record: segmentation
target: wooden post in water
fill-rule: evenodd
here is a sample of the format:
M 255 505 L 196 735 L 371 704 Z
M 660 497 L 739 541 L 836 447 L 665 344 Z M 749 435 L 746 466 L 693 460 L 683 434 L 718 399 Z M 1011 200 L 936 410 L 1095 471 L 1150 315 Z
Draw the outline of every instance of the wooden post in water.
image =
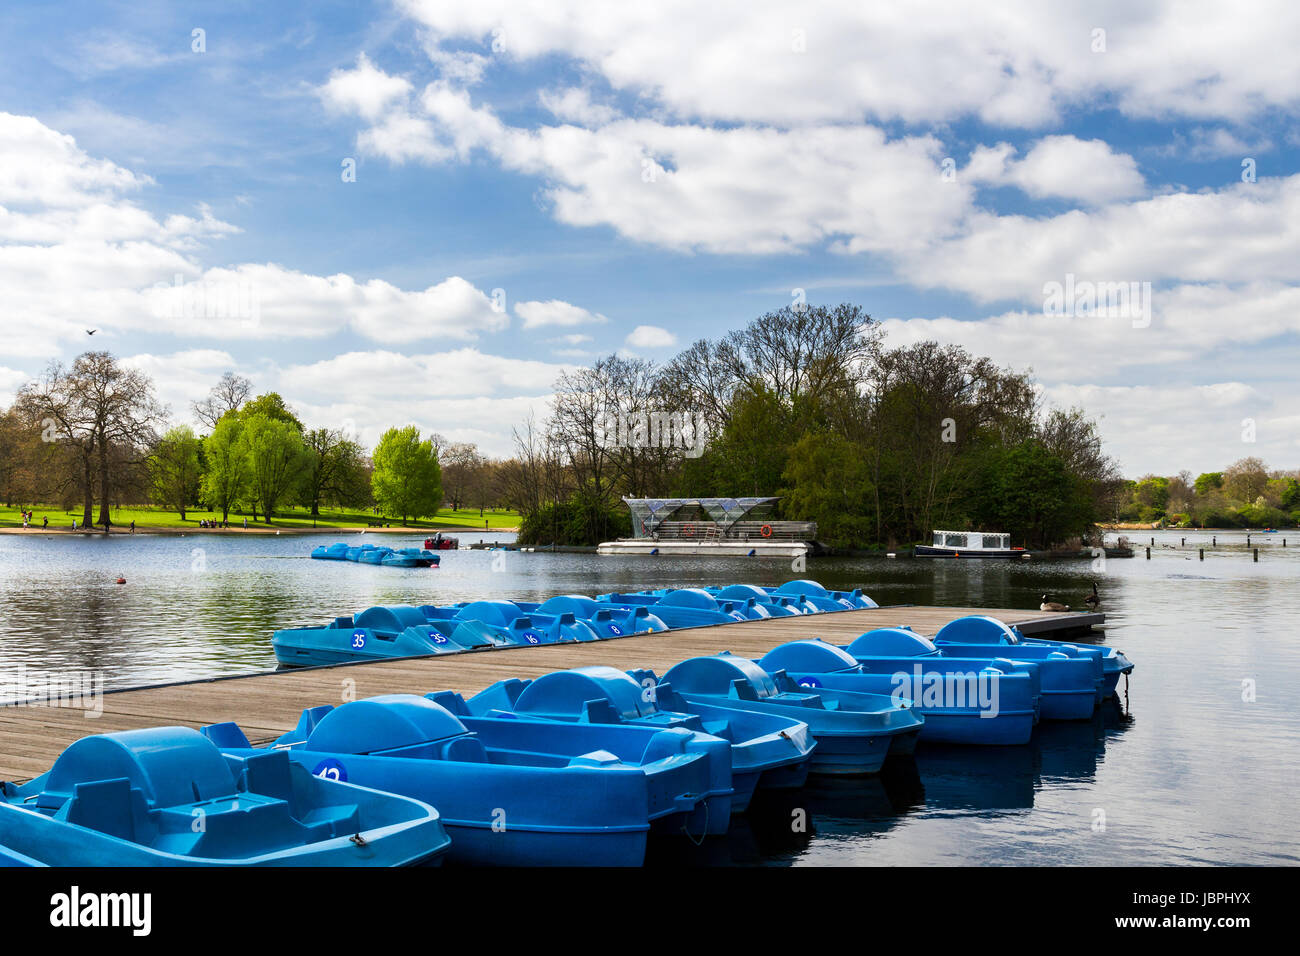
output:
M 1184 537 L 1180 539 L 1180 546 L 1185 546 L 1185 537 Z
M 1259 554 L 1258 548 L 1253 548 L 1253 560 L 1256 564 L 1258 561 L 1258 552 Z
M 1204 559 L 1204 549 L 1202 548 L 1200 549 L 1199 550 L 1199 560 L 1203 561 Z
M 1151 537 L 1150 542 L 1152 547 L 1155 544 L 1154 537 Z
M 1212 546 L 1217 546 L 1217 536 L 1212 536 Z
M 1146 559 L 1150 560 L 1150 554 L 1151 550 L 1149 546 L 1145 550 L 1145 555 Z

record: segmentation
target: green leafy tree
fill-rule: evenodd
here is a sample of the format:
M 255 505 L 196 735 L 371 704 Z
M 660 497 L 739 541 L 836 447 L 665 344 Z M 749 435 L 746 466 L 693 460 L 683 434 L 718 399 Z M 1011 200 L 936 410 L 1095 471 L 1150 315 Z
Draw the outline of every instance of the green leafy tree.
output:
M 300 432 L 291 423 L 267 416 L 264 412 L 245 416 L 240 441 L 248 464 L 249 496 L 262 510 L 265 521 L 269 524 L 278 505 L 292 497 L 309 465 L 309 457 Z
M 187 508 L 196 500 L 201 486 L 200 457 L 201 443 L 189 426 L 177 426 L 169 430 L 159 439 L 147 461 L 152 496 L 155 502 L 177 511 L 181 519 L 185 521 Z
M 386 513 L 400 516 L 404 526 L 410 517 L 418 518 L 435 514 L 442 501 L 441 474 L 437 452 L 430 440 L 421 440 L 418 427 L 409 426 L 402 428 L 390 428 L 384 433 L 374 451 L 371 484 L 374 499 Z
M 1222 489 L 1224 481 L 1224 476 L 1223 472 L 1212 472 L 1208 473 L 1203 473 L 1195 479 L 1194 487 L 1197 495 L 1201 496 L 1205 496 L 1216 490 Z
M 831 432 L 820 431 L 807 433 L 791 447 L 784 476 L 789 486 L 784 493 L 786 514 L 792 519 L 817 521 L 818 539 L 834 547 L 848 546 L 869 539 L 874 526 L 873 501 L 869 465 L 855 444 Z
M 246 419 L 259 415 L 263 415 L 271 419 L 283 422 L 292 426 L 301 434 L 305 431 L 303 423 L 278 393 L 269 392 L 245 403 L 238 413 Z
M 248 448 L 242 441 L 243 423 L 237 414 L 226 413 L 217 422 L 211 434 L 204 439 L 203 448 L 207 466 L 203 481 L 203 496 L 209 505 L 222 511 L 222 521 L 227 521 L 231 509 L 244 499 L 249 486 Z
M 972 498 L 973 516 L 978 526 L 1008 532 L 1014 541 L 1022 541 L 1029 546 L 1043 547 L 1056 543 L 1073 534 L 1083 535 L 1091 525 L 1093 512 L 1089 488 L 1067 470 L 1065 463 L 1033 439 L 1009 447 L 993 447 L 984 456 L 983 467 Z
M 319 428 L 308 431 L 304 436 L 309 462 L 303 483 L 303 495 L 313 517 L 319 517 L 321 504 L 328 501 L 354 506 L 362 504 L 369 494 L 364 457 L 360 445 L 348 438 L 342 430 Z

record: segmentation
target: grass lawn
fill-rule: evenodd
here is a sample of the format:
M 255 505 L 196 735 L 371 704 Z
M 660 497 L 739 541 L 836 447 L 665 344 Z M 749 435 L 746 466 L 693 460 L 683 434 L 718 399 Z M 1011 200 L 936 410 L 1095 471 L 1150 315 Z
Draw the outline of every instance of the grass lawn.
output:
M 477 509 L 442 509 L 431 519 L 409 520 L 406 527 L 433 530 L 455 528 L 484 529 L 487 521 L 487 530 L 513 529 L 519 525 L 520 516 L 515 512 L 503 510 L 487 510 L 481 517 Z M 189 511 L 183 522 L 177 513 L 150 506 L 117 508 L 111 513 L 115 528 L 124 528 L 134 520 L 138 529 L 174 529 L 197 528 L 200 520 L 220 518 L 219 512 Z M 319 529 L 368 527 L 382 523 L 398 528 L 402 527 L 400 518 L 378 516 L 367 511 L 323 511 L 314 526 Z M 80 525 L 81 509 L 69 513 L 58 506 L 33 506 L 33 527 L 40 530 L 42 517 L 48 517 L 51 528 L 70 530 L 72 519 L 76 517 Z M 313 519 L 305 508 L 291 508 L 277 512 L 270 527 L 278 529 L 313 529 Z M 0 527 L 21 527 L 21 507 L 0 506 Z M 242 527 L 244 514 L 231 513 L 229 520 L 232 527 Z M 265 521 L 259 517 L 256 527 L 267 528 Z M 249 528 L 255 527 L 249 515 Z M 98 505 L 94 514 L 98 518 Z

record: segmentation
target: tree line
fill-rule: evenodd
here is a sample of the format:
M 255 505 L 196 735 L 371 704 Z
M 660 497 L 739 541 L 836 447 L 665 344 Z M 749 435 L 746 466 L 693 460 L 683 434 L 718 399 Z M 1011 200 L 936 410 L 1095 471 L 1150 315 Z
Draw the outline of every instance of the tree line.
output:
M 876 322 L 854 304 L 792 307 L 769 313 L 718 339 L 700 339 L 664 365 L 615 354 L 559 378 L 546 420 L 530 419 L 515 431 L 516 456 L 503 464 L 506 494 L 522 515 L 521 538 L 525 543 L 590 543 L 631 532 L 621 497 L 727 497 L 780 495 L 782 518 L 817 521 L 822 542 L 847 549 L 926 541 L 934 528 L 1002 530 L 1027 547 L 1045 547 L 1089 536 L 1112 509 L 1123 486 L 1116 463 L 1103 453 L 1098 426 L 1083 410 L 1044 408 L 1029 373 L 998 367 L 992 360 L 930 341 L 890 348 Z
M 138 370 L 125 367 L 107 352 L 86 352 L 67 366 L 53 362 L 39 380 L 24 385 L 12 406 L 0 413 L 0 496 L 8 503 L 58 503 L 68 510 L 80 507 L 82 526 L 110 525 L 112 507 L 149 502 L 177 512 L 183 520 L 191 509 L 219 513 L 223 522 L 236 512 L 270 523 L 277 512 L 290 506 L 303 506 L 316 518 L 324 508 L 367 508 L 403 521 L 434 515 L 447 499 L 457 509 L 471 502 L 483 509 L 495 503 L 497 464 L 480 455 L 474 445 L 449 443 L 438 434 L 423 436 L 415 426 L 387 429 L 371 453 L 341 428 L 308 427 L 276 392 L 253 396 L 249 379 L 228 372 L 192 410 L 202 434 L 187 425 L 167 425 L 168 410 L 156 398 L 152 381 Z
M 1118 522 L 1158 523 L 1176 527 L 1271 527 L 1300 525 L 1300 470 L 1272 470 L 1258 457 L 1250 456 L 1238 460 L 1223 471 L 1202 473 L 1194 478 L 1188 470 L 1173 476 L 1146 475 L 1125 483 L 1113 518 Z

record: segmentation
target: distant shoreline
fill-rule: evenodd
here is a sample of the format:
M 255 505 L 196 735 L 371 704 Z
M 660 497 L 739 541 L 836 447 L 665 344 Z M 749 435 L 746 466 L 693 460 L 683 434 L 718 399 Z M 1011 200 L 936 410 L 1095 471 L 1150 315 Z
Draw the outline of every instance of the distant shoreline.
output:
M 500 527 L 488 529 L 471 526 L 458 527 L 444 526 L 429 528 L 395 526 L 391 527 L 344 526 L 314 528 L 288 527 L 260 524 L 246 528 L 235 526 L 226 528 L 172 527 L 137 525 L 134 535 L 276 535 L 371 534 L 424 534 L 430 537 L 438 534 L 479 532 L 483 534 L 506 533 L 517 533 L 518 527 Z M 34 525 L 28 528 L 14 527 L 0 527 L 0 534 L 27 535 L 60 535 L 101 536 L 105 534 L 102 526 L 93 528 L 78 527 L 75 531 L 67 526 L 50 526 L 46 528 Z M 115 536 L 119 535 L 132 536 L 129 526 L 114 524 L 110 533 Z

